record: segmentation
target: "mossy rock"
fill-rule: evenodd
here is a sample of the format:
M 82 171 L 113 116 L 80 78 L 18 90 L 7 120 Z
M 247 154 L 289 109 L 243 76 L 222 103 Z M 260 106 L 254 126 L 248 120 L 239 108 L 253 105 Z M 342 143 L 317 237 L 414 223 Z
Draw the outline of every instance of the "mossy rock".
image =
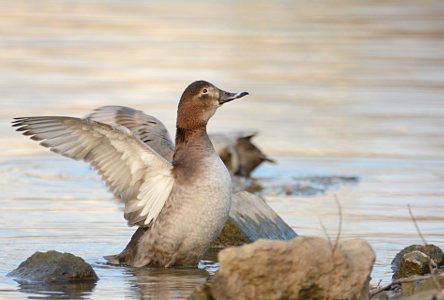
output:
M 244 245 L 242 244 L 253 242 L 237 227 L 236 227 L 230 219 L 228 219 L 224 226 L 224 227 L 221 233 L 213 244 L 212 247 L 217 248 L 223 248 L 229 246 L 237 246 Z
M 435 263 L 435 264 L 439 266 L 444 264 L 444 260 L 443 251 L 438 247 L 432 244 L 428 244 L 426 245 L 413 245 L 406 247 L 398 253 L 392 261 L 391 263 L 392 265 L 392 269 L 396 272 L 399 268 L 399 264 L 402 257 L 406 254 L 413 251 L 420 251 L 424 253 L 430 257 Z

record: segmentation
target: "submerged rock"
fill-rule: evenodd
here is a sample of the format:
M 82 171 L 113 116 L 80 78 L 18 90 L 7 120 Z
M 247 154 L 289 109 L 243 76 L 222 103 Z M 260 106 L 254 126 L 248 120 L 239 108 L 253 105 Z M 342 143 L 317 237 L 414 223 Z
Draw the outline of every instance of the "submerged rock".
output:
M 289 241 L 260 240 L 253 243 L 239 247 L 234 247 L 222 250 L 219 254 L 220 268 L 210 284 L 199 289 L 189 298 L 192 299 L 244 299 L 351 299 L 368 299 L 369 276 L 375 259 L 374 253 L 368 243 L 362 240 L 354 240 L 340 241 L 335 247 L 324 239 L 313 237 L 298 237 Z
M 35 253 L 25 261 L 20 264 L 17 269 L 14 270 L 6 275 L 22 283 L 43 283 L 66 282 L 89 281 L 96 282 L 98 278 L 92 267 L 81 258 L 69 253 L 61 253 L 57 251 L 49 251 L 45 253 L 39 252 Z
M 261 239 L 289 240 L 298 236 L 274 211 L 263 199 L 246 191 L 235 193 L 232 198 L 232 203 L 229 217 L 221 233 L 214 243 L 212 247 L 221 248 L 231 246 L 238 246 Z
M 302 177 L 295 177 L 293 183 L 288 183 L 278 188 L 274 192 L 278 194 L 285 195 L 310 196 L 324 193 L 333 188 L 346 184 L 355 184 L 359 181 L 359 177 L 349 176 L 333 176 L 324 176 Z

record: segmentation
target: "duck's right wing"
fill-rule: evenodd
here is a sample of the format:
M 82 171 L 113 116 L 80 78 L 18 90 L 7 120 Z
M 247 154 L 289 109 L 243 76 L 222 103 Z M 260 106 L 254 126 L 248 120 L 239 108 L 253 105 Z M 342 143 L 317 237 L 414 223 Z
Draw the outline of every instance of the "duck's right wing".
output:
M 116 195 L 121 195 L 125 203 L 125 217 L 130 225 L 148 226 L 157 217 L 170 194 L 174 181 L 171 171 L 173 165 L 138 139 L 133 133 L 123 126 L 117 127 L 87 119 L 83 119 L 68 117 L 30 117 L 16 118 L 13 123 L 17 130 L 37 141 L 41 141 L 41 145 L 57 153 L 78 160 L 83 160 L 90 163 L 93 168 L 97 170 L 110 190 Z
M 104 106 L 94 110 L 92 113 L 85 117 L 100 122 L 112 125 L 119 125 L 124 126 L 134 133 L 138 138 L 153 149 L 162 156 L 169 161 L 171 161 L 174 153 L 174 144 L 171 139 L 167 129 L 161 121 L 154 117 L 146 114 L 142 111 L 123 106 Z

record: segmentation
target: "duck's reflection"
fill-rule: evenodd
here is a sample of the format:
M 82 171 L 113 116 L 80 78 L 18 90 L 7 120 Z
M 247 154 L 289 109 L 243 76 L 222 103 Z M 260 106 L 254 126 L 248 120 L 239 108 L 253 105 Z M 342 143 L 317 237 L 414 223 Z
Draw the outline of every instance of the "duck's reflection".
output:
M 129 298 L 152 299 L 186 299 L 194 290 L 198 286 L 206 282 L 210 276 L 209 272 L 203 269 L 195 268 L 154 268 L 145 267 L 141 268 L 133 268 L 127 272 L 133 273 L 134 280 L 132 283 L 133 287 L 131 290 L 132 294 Z
M 133 278 L 132 282 L 133 288 L 130 289 L 132 294 L 128 298 L 153 299 L 186 299 L 194 290 L 198 286 L 208 281 L 214 273 L 218 267 L 217 256 L 220 249 L 210 249 L 204 258 L 200 262 L 198 268 L 152 268 L 148 267 L 136 268 L 129 267 L 126 272 L 129 277 Z

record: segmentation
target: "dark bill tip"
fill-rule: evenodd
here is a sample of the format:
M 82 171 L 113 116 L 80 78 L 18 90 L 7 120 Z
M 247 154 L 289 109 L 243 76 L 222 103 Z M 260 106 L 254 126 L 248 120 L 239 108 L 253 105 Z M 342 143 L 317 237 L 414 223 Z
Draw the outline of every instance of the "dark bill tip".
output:
M 245 96 L 250 94 L 248 92 L 232 93 L 226 92 L 221 90 L 220 93 L 219 99 L 219 103 L 222 104 Z

